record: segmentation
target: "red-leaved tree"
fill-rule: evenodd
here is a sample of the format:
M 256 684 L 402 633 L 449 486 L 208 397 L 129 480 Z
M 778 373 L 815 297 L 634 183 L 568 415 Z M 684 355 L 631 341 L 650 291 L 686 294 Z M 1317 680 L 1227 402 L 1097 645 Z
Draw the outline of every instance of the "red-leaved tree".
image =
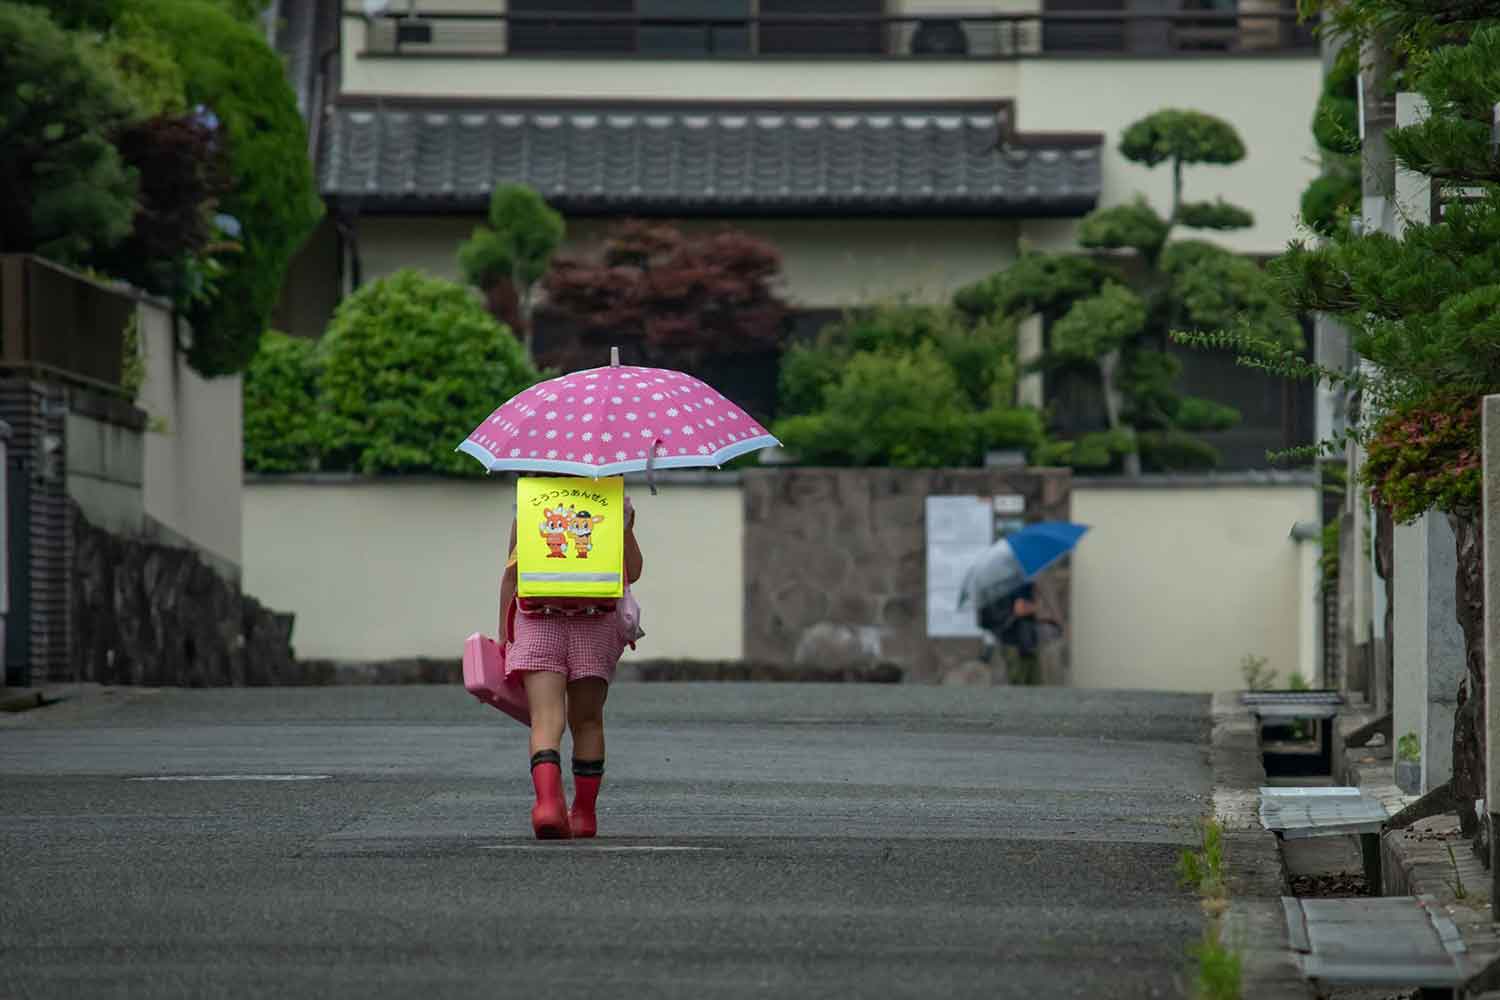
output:
M 628 221 L 611 228 L 601 247 L 591 254 L 558 256 L 544 282 L 548 309 L 568 331 L 550 339 L 539 359 L 544 365 L 568 370 L 605 364 L 610 346 L 619 346 L 627 362 L 694 370 L 713 358 L 778 351 L 784 334 L 787 307 L 778 294 L 781 255 L 769 242 L 732 229 L 692 236 L 667 223 Z

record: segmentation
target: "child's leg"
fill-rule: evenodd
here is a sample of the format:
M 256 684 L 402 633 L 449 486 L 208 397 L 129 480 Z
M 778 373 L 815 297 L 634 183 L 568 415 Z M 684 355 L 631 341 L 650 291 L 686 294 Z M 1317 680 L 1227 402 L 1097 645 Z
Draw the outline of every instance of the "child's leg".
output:
M 565 675 L 545 670 L 526 670 L 522 676 L 530 709 L 531 721 L 530 749 L 532 754 L 545 750 L 560 750 L 565 718 L 565 693 L 567 686 Z
M 596 803 L 603 774 L 605 753 L 603 722 L 603 711 L 608 692 L 608 683 L 600 677 L 588 677 L 567 684 L 567 716 L 573 740 L 574 803 L 570 815 L 570 825 L 575 837 L 592 837 L 597 833 Z
M 531 712 L 531 772 L 536 798 L 532 813 L 533 830 L 538 839 L 556 839 L 570 836 L 562 784 L 560 746 L 563 726 L 566 680 L 563 674 L 533 670 L 523 675 Z

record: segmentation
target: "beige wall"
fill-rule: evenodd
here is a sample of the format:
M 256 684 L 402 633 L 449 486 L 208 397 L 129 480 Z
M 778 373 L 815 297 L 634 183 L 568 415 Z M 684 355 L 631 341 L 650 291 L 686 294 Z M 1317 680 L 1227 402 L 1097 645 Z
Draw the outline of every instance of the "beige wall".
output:
M 1162 167 L 1152 170 L 1127 162 L 1117 151 L 1121 131 L 1134 121 L 1164 107 L 1198 110 L 1224 118 L 1238 130 L 1248 151 L 1246 159 L 1231 167 L 1199 166 L 1184 171 L 1184 194 L 1189 200 L 1208 201 L 1220 196 L 1253 212 L 1257 225 L 1243 232 L 1205 235 L 1230 248 L 1252 253 L 1279 253 L 1294 235 L 1301 192 L 1317 174 L 1316 150 L 1309 130 L 1322 74 L 1317 57 L 1301 58 L 1260 58 L 1125 60 L 1023 60 L 1017 125 L 1024 131 L 1102 131 L 1107 134 L 1102 205 L 1120 204 L 1142 191 L 1163 214 L 1170 205 L 1170 169 Z M 1039 250 L 1073 247 L 1072 223 L 1028 223 L 1023 237 Z
M 85 518 L 96 527 L 124 536 L 137 536 L 143 529 L 143 433 L 109 421 L 71 411 L 65 416 L 67 495 L 78 503 Z
M 1317 492 L 1310 486 L 1213 487 L 1197 489 L 1075 485 L 1072 499 L 1074 520 L 1092 526 L 1072 558 L 1073 684 L 1080 687 L 1210 691 L 1243 687 L 1239 666 L 1246 653 L 1265 657 L 1283 683 L 1294 670 L 1315 681 L 1317 604 L 1315 585 L 1316 546 L 1297 543 L 1289 536 L 1294 522 L 1318 519 Z
M 950 63 L 883 61 L 877 64 L 835 60 L 734 60 L 724 61 L 501 57 L 471 60 L 360 58 L 364 27 L 357 21 L 346 21 L 342 85 L 342 93 L 504 99 L 845 101 L 850 100 L 920 101 L 987 100 L 1016 94 L 1018 63 L 980 60 Z
M 802 307 L 839 307 L 905 296 L 924 301 L 945 301 L 958 288 L 1006 266 L 1014 259 L 1018 224 L 1007 220 L 939 219 L 837 219 L 833 220 L 739 219 L 687 223 L 684 228 L 701 230 L 729 224 L 769 240 L 783 255 L 785 293 L 790 301 Z M 479 221 L 477 217 L 373 218 L 360 221 L 359 236 L 365 280 L 372 280 L 404 267 L 418 267 L 457 281 L 456 249 Z M 571 219 L 567 249 L 575 250 L 600 239 L 609 223 L 591 219 Z
M 1248 653 L 1264 656 L 1284 681 L 1294 669 L 1317 679 L 1316 545 L 1300 545 L 1289 537 L 1293 522 L 1317 519 L 1317 495 L 1311 486 L 1277 486 L 1150 489 L 1085 485 L 1072 493 L 1073 519 L 1093 526 L 1072 560 L 1072 676 L 1074 686 L 1205 691 L 1240 687 L 1239 660 Z M 294 644 L 300 657 L 354 660 L 457 656 L 465 635 L 495 630 L 499 568 L 514 495 L 504 481 L 251 481 L 244 486 L 245 589 L 270 606 L 297 613 Z M 646 572 L 638 589 L 648 634 L 634 658 L 739 659 L 744 654 L 744 526 L 741 490 L 733 485 L 663 484 L 657 498 L 637 489 Z
M 498 579 L 514 503 L 513 487 L 502 481 L 387 480 L 343 482 L 251 481 L 245 485 L 245 589 L 270 607 L 297 614 L 293 640 L 299 657 L 368 660 L 421 656 L 449 658 L 459 656 L 464 638 L 475 630 L 495 634 L 498 614 Z M 742 508 L 737 487 L 662 483 L 658 497 L 636 489 L 639 515 L 637 531 L 647 564 L 637 591 L 648 636 L 632 656 L 655 658 L 738 659 L 742 649 Z
M 242 416 L 240 376 L 205 379 L 189 368 L 177 348 L 169 312 L 158 305 L 143 300 L 138 313 L 147 374 L 136 403 L 150 416 L 144 451 L 144 513 L 187 542 L 205 551 L 223 569 L 232 570 L 241 564 Z

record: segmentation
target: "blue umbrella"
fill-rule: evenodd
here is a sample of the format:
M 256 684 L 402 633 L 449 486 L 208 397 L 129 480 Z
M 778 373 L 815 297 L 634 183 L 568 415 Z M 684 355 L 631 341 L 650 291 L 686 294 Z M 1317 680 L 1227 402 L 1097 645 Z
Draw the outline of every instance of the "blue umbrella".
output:
M 1028 525 L 994 544 L 981 555 L 965 576 L 959 599 L 959 608 L 964 606 L 972 599 L 980 608 L 1007 596 L 1070 553 L 1087 530 L 1088 526 L 1066 522 L 1041 522 Z

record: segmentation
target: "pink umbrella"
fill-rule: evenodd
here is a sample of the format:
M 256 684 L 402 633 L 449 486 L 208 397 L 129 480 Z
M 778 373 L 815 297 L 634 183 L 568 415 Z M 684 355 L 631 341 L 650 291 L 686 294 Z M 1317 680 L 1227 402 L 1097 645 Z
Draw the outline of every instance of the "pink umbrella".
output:
M 661 468 L 715 467 L 749 452 L 780 445 L 779 441 L 743 410 L 698 378 L 673 370 L 619 365 L 616 350 L 612 352 L 612 365 L 557 377 L 521 392 L 493 412 L 457 448 L 479 460 L 490 471 L 550 472 L 598 478 Z

